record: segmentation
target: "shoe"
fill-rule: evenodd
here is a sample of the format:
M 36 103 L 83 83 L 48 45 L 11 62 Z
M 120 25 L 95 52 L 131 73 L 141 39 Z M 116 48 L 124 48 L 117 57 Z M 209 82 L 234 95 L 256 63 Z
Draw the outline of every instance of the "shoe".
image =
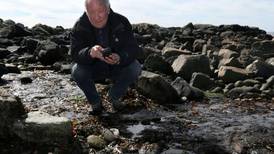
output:
M 102 104 L 100 103 L 94 103 L 96 104 L 92 104 L 92 111 L 89 112 L 89 115 L 100 115 L 102 112 Z

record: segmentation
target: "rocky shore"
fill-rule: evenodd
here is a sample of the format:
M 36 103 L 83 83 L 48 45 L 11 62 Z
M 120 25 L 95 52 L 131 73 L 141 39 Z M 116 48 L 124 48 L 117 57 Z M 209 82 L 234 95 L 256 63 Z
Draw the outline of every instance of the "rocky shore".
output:
M 85 153 L 152 153 L 219 154 L 256 154 L 274 154 L 274 38 L 259 28 L 237 25 L 223 25 L 219 26 L 189 23 L 183 27 L 172 27 L 166 28 L 144 23 L 132 25 L 134 35 L 145 53 L 137 59 L 142 63 L 143 71 L 137 83 L 131 87 L 123 100 L 126 104 L 126 109 L 118 113 L 104 113 L 100 116 L 88 116 L 89 107 L 83 94 L 70 77 L 70 71 L 72 63 L 70 56 L 70 29 L 65 29 L 60 26 L 54 28 L 43 24 L 38 24 L 31 28 L 10 20 L 0 20 L 0 145 L 0 154 L 21 153 L 27 154 L 38 153 Z M 107 80 L 98 82 L 96 86 L 104 98 L 111 83 Z M 105 110 L 111 110 L 110 104 L 104 101 Z

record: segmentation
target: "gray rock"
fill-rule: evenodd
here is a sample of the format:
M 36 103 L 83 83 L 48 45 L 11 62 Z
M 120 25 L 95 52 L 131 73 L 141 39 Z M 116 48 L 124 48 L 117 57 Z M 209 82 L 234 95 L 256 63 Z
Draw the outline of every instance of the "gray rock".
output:
M 251 55 L 260 57 L 265 58 L 269 58 L 274 56 L 274 41 L 266 40 L 262 40 L 264 41 L 259 41 L 252 44 L 251 53 Z
M 165 61 L 162 57 L 156 54 L 151 54 L 145 61 L 143 65 L 143 67 L 147 69 L 149 71 L 154 72 L 158 72 L 169 75 L 173 74 L 173 70 L 169 63 Z
M 196 52 L 202 52 L 203 48 L 203 45 L 206 44 L 206 41 L 201 39 L 196 39 L 193 44 L 193 51 Z
M 274 84 L 274 75 L 272 76 L 267 79 L 265 85 L 264 83 L 260 89 L 261 90 L 266 90 L 270 88 L 272 89 Z
M 266 63 L 267 63 L 274 66 L 274 57 L 270 57 L 272 58 L 268 58 L 266 61 Z
M 214 80 L 210 79 L 211 78 L 207 75 L 202 73 L 196 73 L 196 72 L 192 74 L 192 78 L 190 82 L 190 86 L 191 86 L 204 90 L 208 90 L 214 86 Z
M 257 96 L 259 96 L 254 94 L 253 93 L 258 93 L 262 92 L 258 89 L 253 87 L 248 87 L 244 86 L 242 87 L 236 87 L 227 92 L 226 95 L 230 98 L 234 99 L 236 98 L 245 97 L 245 95 L 250 95 L 250 93 L 252 93 L 252 95 Z
M 69 119 L 68 119 L 64 117 L 57 117 L 49 115 L 49 114 L 38 111 L 34 112 L 32 112 L 28 113 L 28 117 L 24 120 L 15 122 L 14 125 L 13 129 L 15 134 L 16 134 L 22 139 L 27 142 L 41 143 L 45 144 L 49 144 L 51 145 L 55 143 L 66 145 L 72 140 L 72 125 Z
M 229 59 L 234 57 L 235 58 L 239 57 L 239 53 L 238 52 L 227 49 L 221 49 L 219 52 L 218 56 L 222 59 Z
M 174 56 L 178 56 L 182 54 L 185 55 L 190 55 L 191 53 L 190 51 L 186 50 L 182 50 L 174 48 L 166 47 L 162 50 L 162 55 L 166 58 L 168 58 Z
M 6 21 L 5 20 L 4 27 L 0 29 L 0 37 L 7 38 L 19 37 L 28 36 L 32 35 L 32 33 L 21 24 L 15 24 L 13 21 L 9 23 L 10 22 Z
M 175 88 L 179 96 L 183 97 L 187 97 L 189 99 L 202 99 L 204 96 L 204 92 L 199 89 L 191 86 L 183 79 L 179 77 L 177 77 L 172 83 L 171 85 Z
M 87 137 L 87 143 L 92 147 L 98 149 L 103 149 L 106 145 L 106 143 L 102 137 L 94 135 L 91 135 Z
M 36 56 L 37 56 L 39 61 L 44 65 L 51 65 L 60 60 L 66 55 L 65 51 L 58 45 L 56 43 L 46 40 L 48 41 L 42 41 L 38 46 L 35 51 Z
M 218 72 L 218 77 L 223 80 L 223 81 L 227 83 L 239 81 L 237 80 L 243 80 L 249 77 L 249 73 L 244 69 L 242 69 L 230 66 L 221 66 Z
M 181 55 L 173 62 L 172 67 L 175 73 L 176 73 L 181 77 L 188 81 L 190 80 L 193 73 L 196 72 L 200 72 L 205 74 L 210 75 L 211 73 L 209 62 L 209 58 L 204 55 L 195 55 L 191 56 Z
M 5 64 L 6 69 L 7 67 L 8 73 L 15 73 L 19 74 L 22 72 L 20 70 L 16 65 L 12 64 Z
M 228 59 L 222 59 L 219 63 L 219 67 L 218 65 L 219 69 L 221 66 L 231 66 L 241 68 L 242 66 L 238 59 L 233 57 Z
M 175 89 L 159 75 L 151 72 L 143 71 L 138 81 L 137 86 L 140 92 L 145 94 L 153 99 L 157 100 L 159 103 L 163 104 L 174 103 L 178 102 L 179 98 L 179 97 Z
M 274 66 L 267 63 L 263 61 L 259 60 L 255 60 L 252 64 L 248 65 L 246 68 L 247 71 L 253 73 L 255 76 L 259 77 L 268 78 L 273 75 L 274 75 Z
M 110 129 L 105 129 L 102 131 L 102 135 L 105 141 L 110 142 L 115 141 L 119 136 L 114 134 Z
M 12 134 L 11 130 L 13 123 L 19 119 L 21 119 L 25 113 L 24 107 L 19 98 L 4 93 L 5 91 L 4 89 L 0 88 L 1 93 L 0 100 L 0 138 L 7 138 L 9 134 Z

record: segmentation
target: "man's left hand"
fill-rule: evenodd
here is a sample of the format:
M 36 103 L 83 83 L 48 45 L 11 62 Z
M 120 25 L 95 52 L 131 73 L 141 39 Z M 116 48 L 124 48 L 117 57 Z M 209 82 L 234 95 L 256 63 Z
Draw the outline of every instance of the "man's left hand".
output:
M 117 53 L 113 53 L 107 57 L 104 58 L 104 61 L 109 64 L 114 65 L 115 64 L 119 64 L 120 62 L 120 57 Z

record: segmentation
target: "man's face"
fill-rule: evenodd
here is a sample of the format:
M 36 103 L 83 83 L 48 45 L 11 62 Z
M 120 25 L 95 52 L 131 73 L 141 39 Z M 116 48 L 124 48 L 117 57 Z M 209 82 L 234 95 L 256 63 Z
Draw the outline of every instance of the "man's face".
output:
M 109 9 L 109 8 L 100 2 L 96 0 L 95 0 L 91 2 L 87 5 L 87 13 L 89 20 L 94 27 L 99 28 L 103 28 L 106 24 L 108 19 Z

